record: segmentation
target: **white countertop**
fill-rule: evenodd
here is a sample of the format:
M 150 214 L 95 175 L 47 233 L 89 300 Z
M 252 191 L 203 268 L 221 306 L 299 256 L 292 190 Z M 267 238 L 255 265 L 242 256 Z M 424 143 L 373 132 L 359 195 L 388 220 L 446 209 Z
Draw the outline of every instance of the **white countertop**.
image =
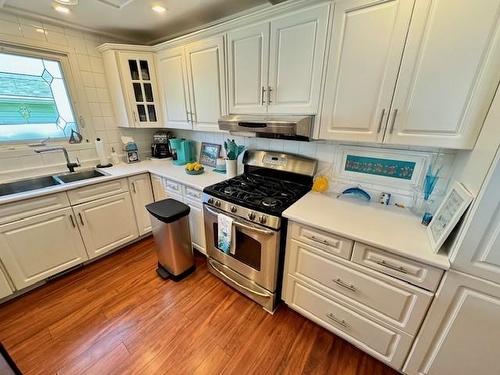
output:
M 188 175 L 185 171 L 183 166 L 177 166 L 173 164 L 171 160 L 148 160 L 130 164 L 122 163 L 109 168 L 100 169 L 106 176 L 84 180 L 66 184 L 62 184 L 49 187 L 0 197 L 0 204 L 3 204 L 69 190 L 89 185 L 105 182 L 111 180 L 148 172 L 154 174 L 170 179 L 199 190 L 203 190 L 207 186 L 217 183 L 226 179 L 226 175 L 215 172 L 213 172 L 211 167 L 205 167 L 205 172 L 200 175 Z
M 406 209 L 390 206 L 385 206 L 375 203 L 368 203 L 343 197 L 338 200 L 335 195 L 310 192 L 282 213 L 288 219 L 345 237 L 412 259 L 443 269 L 449 269 L 450 265 L 447 255 L 433 253 L 426 232 L 426 227 L 420 224 L 420 219 Z

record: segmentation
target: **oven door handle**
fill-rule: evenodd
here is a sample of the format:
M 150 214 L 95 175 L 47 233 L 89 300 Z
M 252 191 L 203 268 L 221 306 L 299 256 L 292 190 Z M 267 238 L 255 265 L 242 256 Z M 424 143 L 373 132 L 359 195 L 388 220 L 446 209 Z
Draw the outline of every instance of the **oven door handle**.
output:
M 275 232 L 271 230 L 267 229 L 262 229 L 255 226 L 245 224 L 239 221 L 233 216 L 221 211 L 220 213 L 233 218 L 233 224 L 236 226 L 256 232 L 267 235 L 273 235 Z M 214 215 L 218 215 L 219 213 L 210 207 L 209 208 L 206 204 L 205 206 L 206 210 L 212 214 Z
M 225 278 L 229 280 L 239 287 L 253 294 L 263 297 L 269 298 L 272 295 L 268 293 L 263 293 L 252 289 L 238 282 L 229 276 L 217 267 L 217 266 L 210 258 L 208 261 L 211 267 L 218 273 Z

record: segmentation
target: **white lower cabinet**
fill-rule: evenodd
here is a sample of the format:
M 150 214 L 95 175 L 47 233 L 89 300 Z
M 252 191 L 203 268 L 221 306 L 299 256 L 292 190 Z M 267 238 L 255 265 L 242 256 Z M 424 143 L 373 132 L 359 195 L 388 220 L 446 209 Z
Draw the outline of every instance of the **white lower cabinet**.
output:
M 138 227 L 139 233 L 141 236 L 151 232 L 151 223 L 148 211 L 145 208 L 146 205 L 154 201 L 150 178 L 148 173 L 134 176 L 128 178 L 130 192 L 134 209 Z
M 204 222 L 202 204 L 186 198 L 185 202 L 190 208 L 189 221 L 190 225 L 191 239 L 194 247 L 206 255 L 205 237 Z
M 81 263 L 88 259 L 72 210 L 70 207 L 31 217 L 0 226 L 0 258 L 7 270 L 16 288 L 21 289 Z
M 0 299 L 1 299 L 10 295 L 14 292 L 13 291 L 3 271 L 0 268 Z
M 449 271 L 445 275 L 435 300 L 418 335 L 404 368 L 404 372 L 411 375 L 421 374 L 432 375 L 450 374 L 457 375 L 486 374 L 500 374 L 500 362 L 498 358 L 498 349 L 500 345 L 500 285 L 455 271 Z
M 138 237 L 138 231 L 131 198 L 129 193 L 125 192 L 118 195 L 109 197 L 86 203 L 73 207 L 81 234 L 88 254 L 91 259 L 99 256 Z

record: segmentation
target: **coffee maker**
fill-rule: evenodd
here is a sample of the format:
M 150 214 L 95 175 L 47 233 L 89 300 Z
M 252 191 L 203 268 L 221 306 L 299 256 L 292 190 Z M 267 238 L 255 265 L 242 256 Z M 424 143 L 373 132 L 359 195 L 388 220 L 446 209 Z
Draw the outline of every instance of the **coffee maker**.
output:
M 169 139 L 173 136 L 168 132 L 158 131 L 153 136 L 153 142 L 151 148 L 151 152 L 152 158 L 163 159 L 172 157 L 172 153 L 170 147 Z

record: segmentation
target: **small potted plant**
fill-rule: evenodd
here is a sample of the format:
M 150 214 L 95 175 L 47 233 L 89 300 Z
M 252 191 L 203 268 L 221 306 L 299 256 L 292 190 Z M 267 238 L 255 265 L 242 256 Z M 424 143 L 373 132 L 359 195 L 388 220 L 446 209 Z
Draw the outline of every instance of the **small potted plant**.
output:
M 241 145 L 237 145 L 235 141 L 229 139 L 224 142 L 224 146 L 226 153 L 226 174 L 230 177 L 235 177 L 237 174 L 237 160 L 239 155 L 244 151 L 245 147 Z

